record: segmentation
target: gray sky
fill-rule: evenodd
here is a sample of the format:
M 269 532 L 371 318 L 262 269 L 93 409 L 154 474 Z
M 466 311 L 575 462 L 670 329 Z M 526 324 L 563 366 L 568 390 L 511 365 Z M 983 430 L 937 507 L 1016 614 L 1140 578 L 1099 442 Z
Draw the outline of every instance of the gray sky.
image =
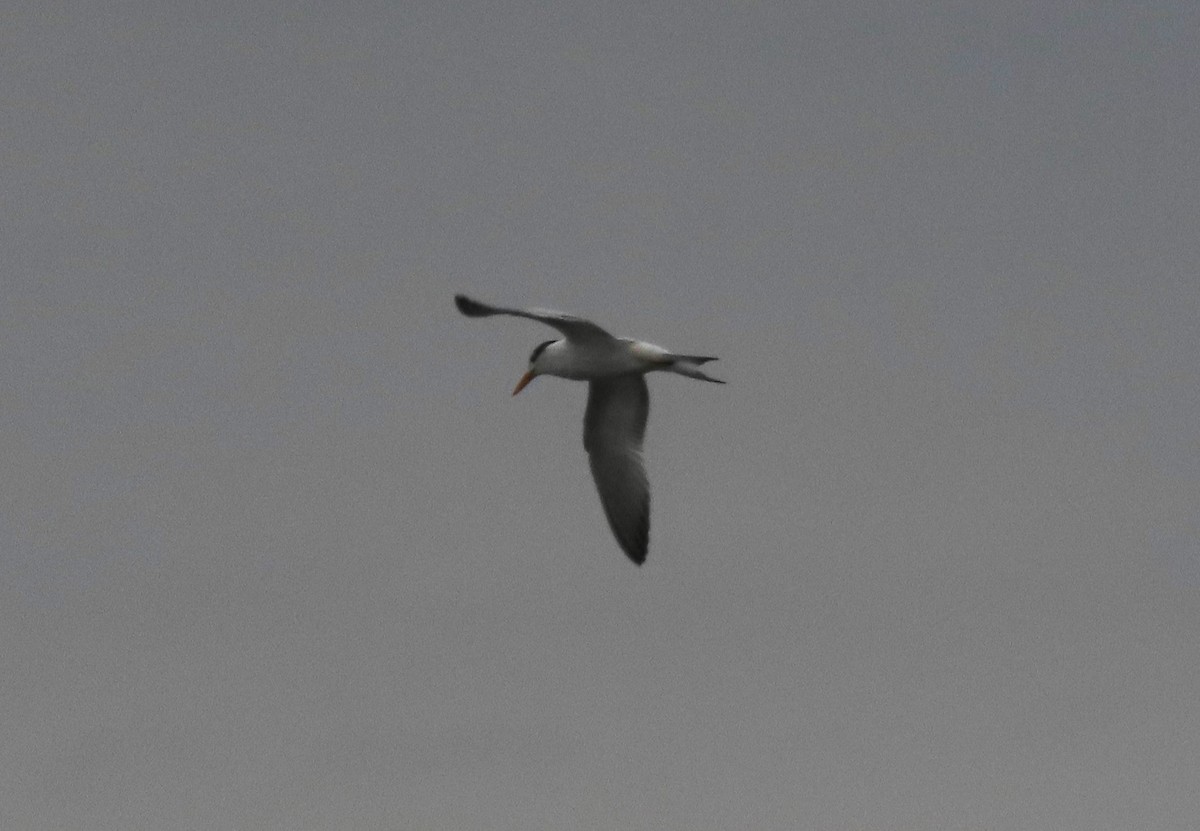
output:
M 0 827 L 7 829 L 678 829 L 1185 829 L 1200 815 L 1200 53 L 1200 8 L 1194 3 L 588 3 L 95 4 L 13 4 L 3 26 L 0 139 L 6 268 L 0 287 L 0 563 Z M 606 528 L 579 441 L 585 386 L 547 378 L 510 398 L 531 347 L 554 333 L 522 320 L 467 321 L 450 302 L 459 289 L 493 302 L 561 308 L 677 350 L 719 355 L 724 387 L 653 376 L 647 459 L 655 495 L 650 557 L 642 570 L 625 561 Z

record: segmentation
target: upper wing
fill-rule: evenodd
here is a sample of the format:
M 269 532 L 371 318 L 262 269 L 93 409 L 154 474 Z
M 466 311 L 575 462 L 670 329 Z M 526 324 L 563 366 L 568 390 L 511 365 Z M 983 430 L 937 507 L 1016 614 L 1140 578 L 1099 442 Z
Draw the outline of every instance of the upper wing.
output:
M 650 504 L 649 486 L 642 461 L 641 450 L 649 409 L 648 389 L 643 374 L 630 374 L 590 380 L 584 427 L 584 446 L 588 453 L 591 471 L 610 527 L 623 551 L 639 566 L 643 563 L 647 554 L 649 536 Z
M 555 311 L 536 308 L 525 310 L 491 306 L 457 293 L 455 303 L 460 312 L 469 317 L 484 317 L 496 315 L 507 315 L 521 317 L 541 322 L 553 327 L 562 333 L 570 341 L 579 342 L 600 339 L 613 339 L 610 334 L 594 323 L 585 319 Z

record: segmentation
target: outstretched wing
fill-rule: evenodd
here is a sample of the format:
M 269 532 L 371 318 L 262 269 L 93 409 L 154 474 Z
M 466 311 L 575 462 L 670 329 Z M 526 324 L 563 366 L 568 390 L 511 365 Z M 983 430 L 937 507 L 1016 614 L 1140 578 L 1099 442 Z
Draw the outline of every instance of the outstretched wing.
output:
M 641 447 L 649 411 L 648 389 L 643 374 L 630 374 L 591 380 L 584 424 L 584 445 L 589 457 L 590 468 L 610 527 L 621 548 L 635 564 L 641 565 L 646 559 L 649 538 L 650 504 L 649 486 L 642 460 Z
M 526 318 L 544 323 L 560 331 L 569 341 L 582 342 L 613 339 L 610 334 L 593 322 L 579 317 L 551 310 L 535 308 L 525 310 L 491 306 L 458 293 L 455 297 L 455 303 L 460 312 L 469 317 L 485 317 L 497 315 L 506 315 Z

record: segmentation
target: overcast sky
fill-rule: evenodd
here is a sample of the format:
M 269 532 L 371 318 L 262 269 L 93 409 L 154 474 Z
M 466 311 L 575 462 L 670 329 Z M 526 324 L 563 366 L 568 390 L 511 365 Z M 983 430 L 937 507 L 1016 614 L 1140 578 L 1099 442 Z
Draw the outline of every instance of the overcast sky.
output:
M 249 3 L 11 3 L 2 28 L 0 334 L 0 828 L 93 831 L 588 829 L 946 829 L 1193 829 L 1200 806 L 1200 7 L 1194 3 L 543 2 Z M 654 496 L 649 561 L 639 570 L 620 553 L 604 521 L 579 441 L 586 386 L 548 377 L 510 397 L 532 347 L 555 333 L 527 320 L 466 320 L 451 304 L 457 290 L 497 303 L 559 308 L 679 351 L 717 355 L 725 387 L 654 375 L 646 455 Z

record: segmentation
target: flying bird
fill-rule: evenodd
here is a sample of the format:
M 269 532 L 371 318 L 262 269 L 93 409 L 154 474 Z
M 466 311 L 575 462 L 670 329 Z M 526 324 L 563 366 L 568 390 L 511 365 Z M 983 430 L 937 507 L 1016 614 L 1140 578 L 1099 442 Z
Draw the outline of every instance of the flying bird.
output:
M 540 343 L 530 354 L 528 368 L 513 390 L 514 397 L 538 375 L 551 375 L 590 383 L 584 422 L 583 442 L 589 458 L 590 468 L 607 520 L 619 546 L 631 560 L 639 566 L 646 560 L 649 537 L 650 497 L 641 451 L 649 409 L 649 395 L 644 375 L 653 371 L 665 371 L 715 383 L 726 383 L 706 374 L 698 368 L 716 357 L 678 354 L 646 342 L 614 337 L 597 324 L 579 317 L 545 309 L 515 309 L 491 306 L 459 294 L 454 296 L 457 309 L 469 318 L 508 315 L 542 322 L 558 330 L 565 337 Z

